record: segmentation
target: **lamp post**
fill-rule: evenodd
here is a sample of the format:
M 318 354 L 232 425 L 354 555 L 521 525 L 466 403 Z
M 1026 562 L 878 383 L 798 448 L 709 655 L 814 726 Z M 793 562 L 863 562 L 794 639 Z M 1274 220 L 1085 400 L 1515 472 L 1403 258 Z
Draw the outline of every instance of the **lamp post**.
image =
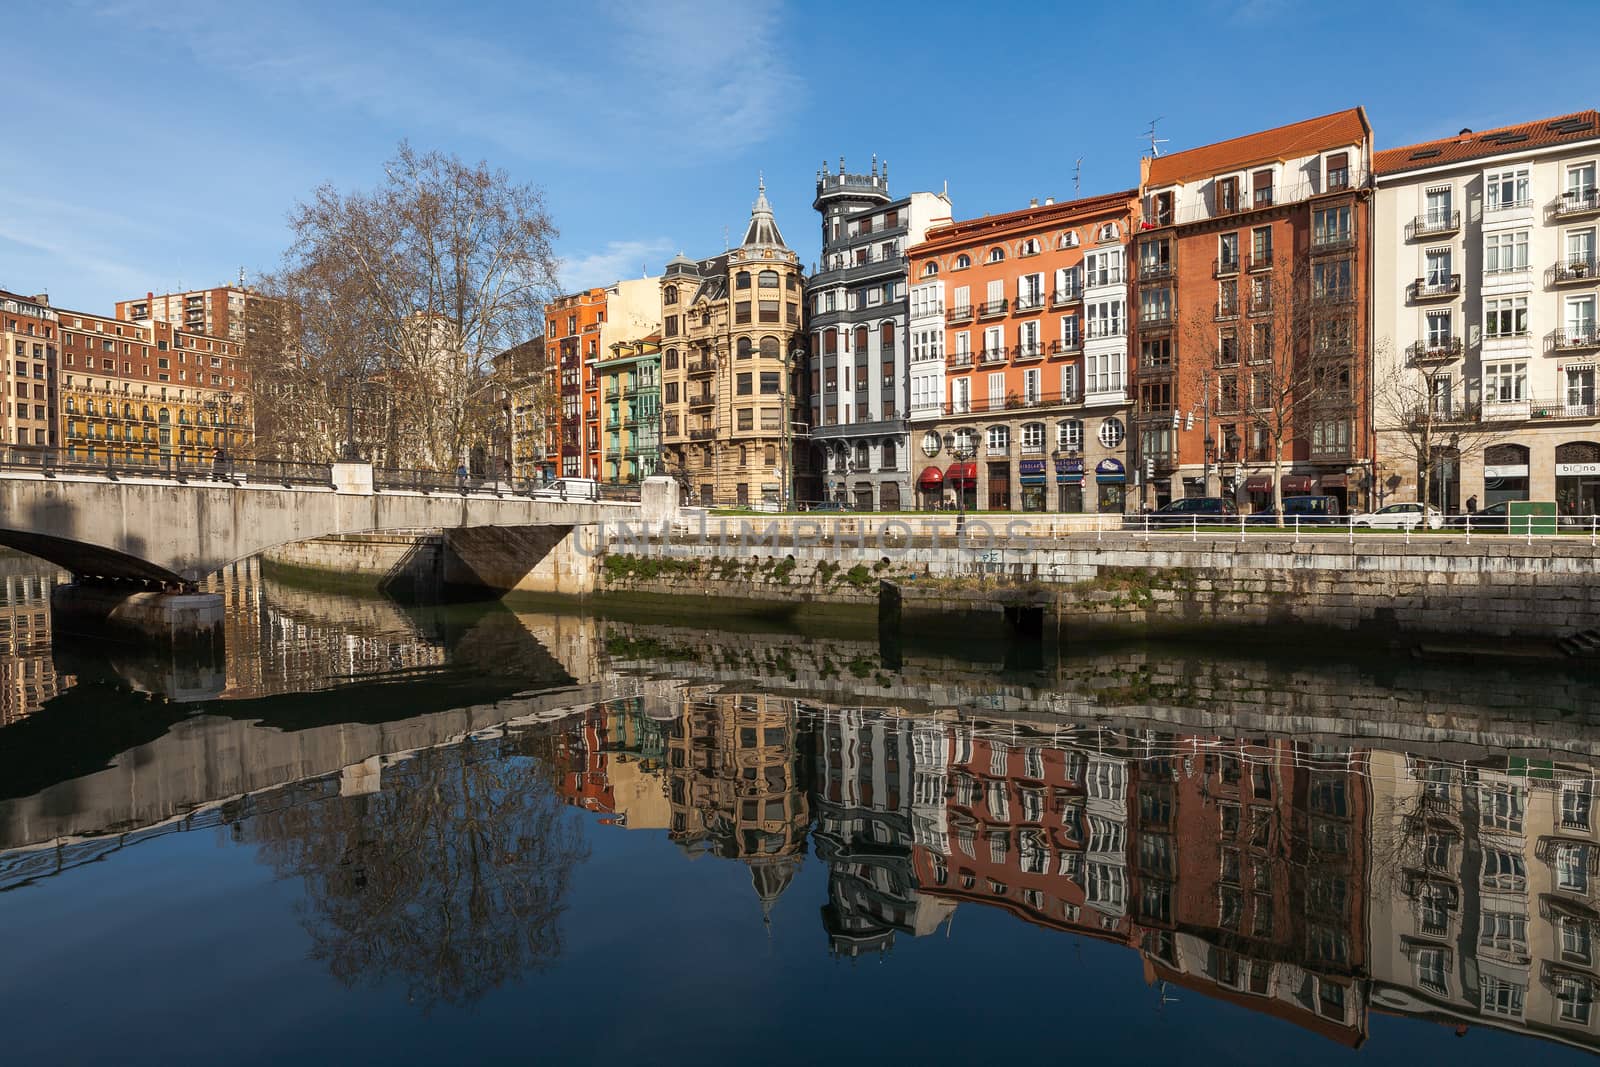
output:
M 790 388 L 794 365 L 805 356 L 805 347 L 797 339 L 789 349 L 783 370 L 782 429 L 782 440 L 780 460 L 780 511 L 787 512 L 792 505 L 793 481 L 792 429 L 793 419 L 790 400 Z
M 974 460 L 976 455 L 976 440 L 963 435 L 958 435 L 954 431 L 946 433 L 944 440 L 945 449 L 956 463 L 963 465 L 961 476 L 956 479 L 959 518 L 958 525 L 964 527 L 965 504 L 964 465 Z

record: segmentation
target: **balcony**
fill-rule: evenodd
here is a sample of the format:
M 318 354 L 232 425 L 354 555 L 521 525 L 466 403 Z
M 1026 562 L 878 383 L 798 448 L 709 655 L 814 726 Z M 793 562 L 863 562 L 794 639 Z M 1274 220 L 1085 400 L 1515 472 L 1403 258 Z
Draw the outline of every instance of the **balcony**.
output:
M 1056 288 L 1051 295 L 1051 308 L 1059 308 L 1082 302 L 1082 291 L 1080 287 Z
M 983 414 L 1004 411 L 1029 410 L 1075 404 L 1082 402 L 1081 391 L 1066 392 L 1042 392 L 1034 394 L 1010 394 L 1002 398 L 977 398 L 964 402 L 947 402 L 940 406 L 944 415 Z
M 1081 340 L 1064 340 L 1056 339 L 1049 343 L 1048 350 L 1051 355 L 1066 355 L 1075 354 L 1081 351 Z
M 1549 335 L 1548 349 L 1553 352 L 1569 352 L 1600 348 L 1600 328 L 1594 323 L 1585 323 L 1573 328 L 1558 329 Z
M 1570 190 L 1555 199 L 1549 206 L 1549 214 L 1553 221 L 1565 221 L 1600 214 L 1600 189 L 1590 188 L 1581 190 Z
M 712 359 L 706 359 L 687 363 L 686 367 L 687 373 L 690 377 L 707 376 L 714 374 L 716 369 L 716 361 Z
M 1240 259 L 1235 256 L 1230 258 L 1218 258 L 1213 261 L 1213 276 L 1218 278 L 1237 275 L 1240 269 Z
M 1008 355 L 1008 350 L 1004 346 L 993 349 L 984 349 L 978 353 L 978 361 L 980 365 L 992 365 L 1004 363 Z
M 691 441 L 706 441 L 715 438 L 716 431 L 711 428 L 700 429 L 690 430 L 688 436 Z
M 1459 232 L 1461 225 L 1461 212 L 1457 210 L 1452 212 L 1431 212 L 1416 216 L 1406 227 L 1406 240 L 1413 240 L 1453 234 Z
M 1461 357 L 1463 352 L 1463 343 L 1461 338 L 1454 337 L 1440 340 L 1420 340 L 1410 345 L 1406 350 L 1410 363 L 1417 366 L 1434 365 L 1450 362 Z
M 1514 400 L 1485 400 L 1479 409 L 1482 421 L 1523 421 L 1545 419 L 1593 419 L 1600 410 L 1593 400 L 1585 402 L 1568 397 L 1554 398 L 1530 398 Z
M 951 324 L 970 322 L 974 316 L 973 308 L 970 304 L 950 308 L 946 315 L 946 321 Z
M 711 394 L 702 394 L 688 398 L 688 407 L 692 410 L 703 410 L 712 408 L 715 403 L 715 397 Z
M 1163 306 L 1141 309 L 1139 321 L 1140 327 L 1146 329 L 1160 329 L 1173 327 L 1176 320 L 1176 312 L 1175 305 L 1170 304 Z
M 978 319 L 991 319 L 1005 315 L 1008 308 L 1008 300 L 1002 299 L 997 301 L 986 301 L 978 306 Z
M 1214 213 L 1216 217 L 1230 216 L 1242 213 L 1247 210 L 1247 206 L 1237 192 L 1227 191 L 1219 191 L 1216 196 Z
M 1037 342 L 1019 344 L 1012 349 L 1012 358 L 1014 362 L 1021 362 L 1042 359 L 1044 355 L 1044 347 Z
M 1251 295 L 1248 299 L 1248 314 L 1253 315 L 1258 315 L 1270 313 L 1273 306 L 1273 301 L 1271 292 Z
M 1141 261 L 1138 266 L 1138 280 L 1142 282 L 1162 280 L 1173 277 L 1174 271 L 1174 263 L 1170 260 L 1165 261 Z
M 1597 259 L 1592 255 L 1576 255 L 1569 257 L 1553 266 L 1548 273 L 1547 283 L 1554 285 L 1590 283 L 1597 278 Z
M 1237 320 L 1240 314 L 1238 301 L 1218 301 L 1214 306 L 1214 319 L 1219 322 Z
M 1322 255 L 1350 251 L 1356 246 L 1354 227 L 1349 229 L 1326 231 L 1314 234 L 1310 250 L 1312 255 Z
M 1270 248 L 1254 252 L 1249 256 L 1248 267 L 1249 272 L 1256 272 L 1270 270 L 1273 264 L 1273 253 Z
M 946 366 L 950 369 L 964 369 L 972 367 L 973 361 L 971 351 L 951 353 L 946 358 Z
M 1407 298 L 1413 302 L 1454 297 L 1459 294 L 1461 287 L 1461 274 L 1452 274 L 1445 278 L 1418 278 L 1407 287 Z
M 1355 298 L 1354 289 L 1350 286 L 1344 286 L 1313 290 L 1312 300 L 1313 306 L 1332 306 L 1353 303 Z
M 1040 292 L 1036 294 L 1019 295 L 1016 299 L 1012 309 L 1013 313 L 1020 314 L 1041 310 L 1045 305 L 1044 293 Z

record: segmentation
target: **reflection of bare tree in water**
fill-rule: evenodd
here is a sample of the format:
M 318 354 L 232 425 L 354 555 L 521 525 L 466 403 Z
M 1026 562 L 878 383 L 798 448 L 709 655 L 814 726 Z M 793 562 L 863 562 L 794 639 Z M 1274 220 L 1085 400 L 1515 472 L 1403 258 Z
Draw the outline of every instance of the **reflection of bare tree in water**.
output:
M 561 953 L 559 920 L 572 867 L 588 855 L 580 829 L 554 791 L 548 759 L 530 754 L 530 747 L 548 747 L 546 737 L 474 743 L 420 751 L 404 762 L 382 768 L 381 791 L 291 806 L 250 819 L 245 830 L 281 876 L 305 879 L 302 921 L 312 939 L 311 954 L 345 985 L 404 978 L 410 999 L 427 1009 L 436 1003 L 468 1003 L 505 981 L 553 962 Z

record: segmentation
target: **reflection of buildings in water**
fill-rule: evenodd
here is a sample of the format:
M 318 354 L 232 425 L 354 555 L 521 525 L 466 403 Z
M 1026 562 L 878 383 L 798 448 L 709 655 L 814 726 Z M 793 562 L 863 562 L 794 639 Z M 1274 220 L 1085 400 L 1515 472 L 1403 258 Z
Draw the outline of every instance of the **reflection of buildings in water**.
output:
M 1596 1050 L 1597 935 L 1600 931 L 1600 851 L 1594 807 L 1594 767 L 1519 759 L 1457 764 L 1382 751 L 1372 755 L 1374 789 L 1373 1004 L 1382 1010 L 1521 1031 Z
M 515 611 L 515 620 L 580 684 L 604 681 L 609 677 L 609 671 L 602 667 L 600 640 L 604 627 L 600 620 L 590 615 Z
M 792 700 L 765 695 L 743 695 L 690 688 L 683 691 L 681 714 L 670 722 L 667 743 L 667 774 L 670 804 L 669 838 L 691 855 L 709 854 L 746 863 L 765 918 L 798 871 L 804 852 L 810 812 L 801 777 L 799 732 L 805 727 Z
M 854 957 L 866 952 L 891 950 L 897 932 L 917 937 L 932 932 L 954 909 L 954 903 L 919 893 L 913 858 L 915 839 L 912 799 L 918 762 L 914 748 L 920 721 L 901 715 L 877 715 L 858 708 L 830 708 L 802 705 L 813 716 L 814 768 L 812 791 L 815 813 L 814 841 L 818 857 L 829 866 L 828 902 L 821 911 L 832 954 Z
M 556 763 L 561 772 L 557 791 L 569 805 L 612 816 L 602 821 L 634 829 L 666 829 L 671 821 L 664 777 L 666 734 L 663 723 L 646 714 L 644 696 L 606 701 L 560 723 L 556 744 Z
M 15 723 L 73 684 L 72 677 L 58 675 L 51 652 L 50 592 L 63 576 L 52 567 L 29 557 L 17 557 L 6 554 L 0 578 L 0 727 Z

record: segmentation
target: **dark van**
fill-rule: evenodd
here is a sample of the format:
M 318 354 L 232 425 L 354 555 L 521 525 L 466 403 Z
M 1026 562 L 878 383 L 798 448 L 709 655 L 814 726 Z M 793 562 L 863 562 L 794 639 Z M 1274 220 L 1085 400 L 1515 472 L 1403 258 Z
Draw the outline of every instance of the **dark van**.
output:
M 1286 525 L 1292 525 L 1297 521 L 1302 525 L 1337 523 L 1340 519 L 1341 513 L 1338 497 L 1325 495 L 1286 496 L 1283 500 L 1283 513 Z M 1250 515 L 1248 521 L 1252 523 L 1277 523 L 1276 510 L 1270 507 Z

